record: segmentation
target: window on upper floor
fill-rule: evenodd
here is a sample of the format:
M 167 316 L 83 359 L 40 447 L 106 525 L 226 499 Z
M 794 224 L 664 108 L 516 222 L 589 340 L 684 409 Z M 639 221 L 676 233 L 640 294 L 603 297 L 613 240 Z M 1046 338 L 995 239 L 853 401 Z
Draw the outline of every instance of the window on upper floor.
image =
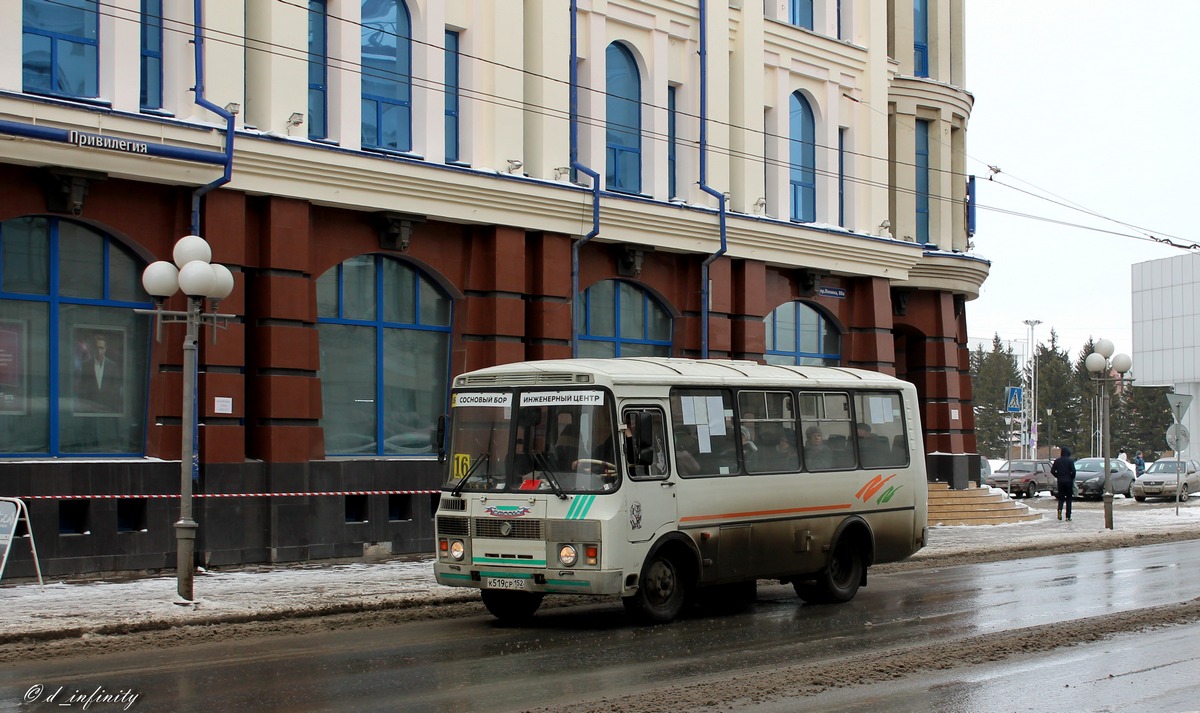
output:
M 815 124 L 814 114 L 808 101 L 799 91 L 790 96 L 789 155 L 789 182 L 790 186 L 791 220 L 799 222 L 814 222 L 816 217 Z
M 612 43 L 606 49 L 606 185 L 609 190 L 628 193 L 641 193 L 641 112 L 640 79 L 635 59 L 628 49 L 619 43 Z
M 928 41 L 929 25 L 928 0 L 913 0 L 914 56 L 914 75 L 920 77 L 929 77 Z
M 99 51 L 99 0 L 23 0 L 23 88 L 25 92 L 84 98 L 98 97 Z
M 163 54 L 163 31 L 162 0 L 141 0 L 140 55 L 140 108 L 155 110 L 162 108 Z
M 797 300 L 779 306 L 764 318 L 766 343 L 765 361 L 771 364 L 833 366 L 841 365 L 841 347 L 840 334 L 835 326 L 819 311 L 805 302 Z
M 118 242 L 89 226 L 57 218 L 23 216 L 0 223 L 0 455 L 49 456 L 139 455 L 143 454 L 151 320 L 132 311 L 153 306 L 139 279 L 146 264 Z
M 813 0 L 789 0 L 788 7 L 788 20 L 790 24 L 805 28 L 810 30 L 814 30 L 814 5 Z
M 361 255 L 346 261 L 325 272 L 317 281 L 318 318 L 323 414 L 321 419 L 327 455 L 407 455 L 435 453 L 436 420 L 444 411 L 448 390 L 452 301 L 435 283 L 404 261 L 381 255 Z
M 671 355 L 672 322 L 670 314 L 653 295 L 638 285 L 620 280 L 604 280 L 593 285 L 582 293 L 577 301 L 580 357 L 667 356 Z
M 460 161 L 460 123 L 459 66 L 460 62 L 459 45 L 459 32 L 445 31 L 445 161 L 450 162 Z
M 328 138 L 327 110 L 328 74 L 328 18 L 326 0 L 309 0 L 308 7 L 308 138 L 316 140 Z
M 667 89 L 667 115 L 668 169 L 668 198 L 674 198 L 678 196 L 677 164 L 678 154 L 678 136 L 677 129 L 678 121 L 677 88 L 672 86 Z
M 847 182 L 847 157 L 846 140 L 848 129 L 840 126 L 838 133 L 838 225 L 846 228 Z
M 362 4 L 362 30 L 361 51 L 362 73 L 362 147 L 400 151 L 410 151 L 413 145 L 412 134 L 411 19 L 404 0 L 364 0 Z
M 930 120 L 915 120 L 915 176 L 916 222 L 917 242 L 924 244 L 930 242 Z

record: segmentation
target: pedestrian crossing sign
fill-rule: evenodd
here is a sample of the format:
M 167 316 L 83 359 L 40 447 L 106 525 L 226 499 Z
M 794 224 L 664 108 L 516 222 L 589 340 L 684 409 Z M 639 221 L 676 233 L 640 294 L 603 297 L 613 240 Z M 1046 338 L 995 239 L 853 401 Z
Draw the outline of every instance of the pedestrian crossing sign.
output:
M 1017 413 L 1022 411 L 1022 387 L 1011 387 L 1006 387 L 1006 411 L 1012 413 Z

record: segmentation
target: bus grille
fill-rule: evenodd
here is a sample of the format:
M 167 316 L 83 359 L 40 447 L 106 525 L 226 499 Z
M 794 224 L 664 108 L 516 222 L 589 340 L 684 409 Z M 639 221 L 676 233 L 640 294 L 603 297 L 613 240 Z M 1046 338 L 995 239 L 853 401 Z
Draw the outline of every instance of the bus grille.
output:
M 492 518 L 475 518 L 474 523 L 474 535 L 478 537 L 491 538 L 502 538 L 501 527 L 505 524 L 510 524 L 512 528 L 509 538 L 538 540 L 542 539 L 542 522 L 538 520 L 516 520 Z
M 439 535 L 468 536 L 470 528 L 470 519 L 461 517 L 437 517 L 437 528 Z
M 600 522 L 596 521 L 578 520 L 565 521 L 561 520 L 552 520 L 547 522 L 547 529 L 548 539 L 555 542 L 597 542 L 600 538 Z
M 460 498 L 448 497 L 450 498 L 442 498 L 440 501 L 439 506 L 441 510 L 456 511 L 465 511 L 466 507 L 466 501 Z

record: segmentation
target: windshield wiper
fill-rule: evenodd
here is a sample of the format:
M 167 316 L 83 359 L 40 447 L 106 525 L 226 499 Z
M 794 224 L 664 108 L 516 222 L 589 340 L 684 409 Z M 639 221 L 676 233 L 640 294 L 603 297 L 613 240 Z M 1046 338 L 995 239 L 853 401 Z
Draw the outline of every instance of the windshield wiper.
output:
M 485 452 L 478 455 L 474 463 L 468 469 L 458 484 L 451 490 L 451 494 L 456 497 L 460 497 L 462 491 L 468 481 L 477 469 L 481 463 L 490 460 L 490 453 Z
M 537 466 L 541 468 L 542 472 L 551 486 L 552 490 L 559 499 L 568 499 L 553 474 L 551 464 L 543 451 L 530 451 L 530 455 Z

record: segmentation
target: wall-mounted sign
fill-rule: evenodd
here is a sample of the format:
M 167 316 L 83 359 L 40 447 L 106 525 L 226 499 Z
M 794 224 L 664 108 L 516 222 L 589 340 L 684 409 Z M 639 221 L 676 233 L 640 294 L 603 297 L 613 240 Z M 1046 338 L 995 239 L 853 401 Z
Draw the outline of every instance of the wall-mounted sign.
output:
M 844 288 L 822 286 L 818 288 L 818 296 L 828 297 L 836 299 L 845 299 L 846 293 Z
M 149 143 L 141 141 L 134 141 L 126 139 L 71 130 L 68 137 L 68 142 L 82 148 L 94 148 L 128 153 L 149 154 Z

